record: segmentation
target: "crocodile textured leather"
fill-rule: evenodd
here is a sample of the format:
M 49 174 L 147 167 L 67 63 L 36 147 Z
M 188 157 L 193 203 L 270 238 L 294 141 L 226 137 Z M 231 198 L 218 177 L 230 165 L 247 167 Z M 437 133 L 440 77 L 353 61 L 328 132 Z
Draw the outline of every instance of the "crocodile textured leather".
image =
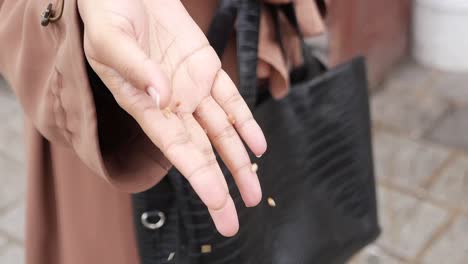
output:
M 265 202 L 253 212 L 249 222 L 241 226 L 249 230 L 245 240 L 251 242 L 253 249 L 243 263 L 301 264 L 318 263 L 343 263 L 360 249 L 376 238 L 379 232 L 376 210 L 376 202 L 370 138 L 369 114 L 364 63 L 361 57 L 310 80 L 294 84 L 289 95 L 280 101 L 266 100 L 259 105 L 255 111 L 255 116 L 266 135 L 270 150 L 259 160 L 259 175 L 264 196 L 273 198 L 277 207 L 271 207 Z M 262 247 L 253 247 L 263 239 Z
M 222 54 L 236 23 L 237 54 L 238 58 L 239 91 L 244 97 L 244 99 L 251 108 L 255 102 L 257 93 L 257 80 L 258 44 L 260 17 L 260 5 L 257 0 L 221 0 L 217 11 L 214 17 L 208 33 L 208 39 L 220 58 Z

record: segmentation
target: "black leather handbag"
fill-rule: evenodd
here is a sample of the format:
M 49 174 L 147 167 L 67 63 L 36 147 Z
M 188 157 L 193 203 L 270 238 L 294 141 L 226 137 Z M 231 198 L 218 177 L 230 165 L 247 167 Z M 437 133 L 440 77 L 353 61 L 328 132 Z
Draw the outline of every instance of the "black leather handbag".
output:
M 335 68 L 327 70 L 313 55 L 303 42 L 304 65 L 291 71 L 291 91 L 284 99 L 274 100 L 267 94 L 258 94 L 255 71 L 258 33 L 258 13 L 260 9 L 258 2 L 254 0 L 236 1 L 223 1 L 209 33 L 209 39 L 220 55 L 232 29 L 226 21 L 234 21 L 233 15 L 237 14 L 237 47 L 241 93 L 251 105 L 256 119 L 265 133 L 268 144 L 268 152 L 257 162 L 260 168 L 258 172 L 265 200 L 257 208 L 246 208 L 238 206 L 241 228 L 240 234 L 234 239 L 239 245 L 237 262 L 219 262 L 226 263 L 259 264 L 325 264 L 344 263 L 353 255 L 376 238 L 380 232 L 377 217 L 375 186 L 372 155 L 370 121 L 365 64 L 363 58 L 356 58 Z M 300 32 L 292 3 L 279 6 L 267 6 L 277 24 L 280 12 Z M 229 244 L 230 239 L 219 238 L 218 245 Z M 219 263 L 214 259 L 205 263 Z M 233 6 L 237 8 L 235 14 Z

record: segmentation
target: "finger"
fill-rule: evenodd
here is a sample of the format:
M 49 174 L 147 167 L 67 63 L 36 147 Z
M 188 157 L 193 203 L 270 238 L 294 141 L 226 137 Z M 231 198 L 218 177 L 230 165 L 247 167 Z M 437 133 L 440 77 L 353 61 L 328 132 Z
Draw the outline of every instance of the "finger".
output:
M 187 131 L 187 127 L 196 128 L 193 124 L 185 126 L 173 112 L 158 109 L 145 93 L 133 87 L 126 81 L 123 86 L 123 92 L 121 97 L 116 97 L 117 101 L 135 118 L 145 132 L 155 145 L 159 147 L 170 161 L 184 176 L 188 178 L 190 183 L 201 199 L 207 206 L 215 224 L 218 230 L 222 235 L 231 236 L 237 233 L 239 226 L 236 209 L 231 204 L 232 199 L 229 195 L 227 185 L 221 171 L 213 154 L 208 155 L 208 147 L 205 146 L 206 142 L 202 137 L 198 136 L 201 133 L 205 134 L 204 130 L 198 126 L 193 142 L 190 135 Z M 118 76 L 112 79 L 117 80 Z M 204 152 L 199 150 L 204 148 Z M 110 83 L 108 85 L 114 85 Z
M 251 207 L 257 205 L 261 199 L 261 190 L 259 181 L 257 176 L 256 171 L 252 171 L 252 165 L 250 159 L 242 141 L 223 110 L 215 101 L 212 97 L 206 97 L 199 106 L 196 111 L 196 116 L 200 123 L 207 129 L 209 137 L 228 168 L 232 173 L 246 206 Z
M 140 90 L 145 91 L 151 96 L 159 107 L 163 108 L 167 106 L 169 102 L 171 94 L 170 84 L 168 78 L 157 63 L 150 58 L 138 43 L 136 38 L 113 26 L 109 26 L 106 31 L 99 31 L 100 33 L 105 32 L 104 36 L 91 36 L 89 41 L 84 43 L 91 47 L 84 49 L 92 51 L 87 53 L 87 58 L 93 62 L 92 64 L 100 64 L 115 70 L 119 74 L 134 87 Z
M 216 162 L 216 156 L 207 135 L 205 131 L 193 116 L 192 114 L 184 114 L 182 119 L 188 132 L 190 133 L 192 141 L 206 158 L 213 161 L 211 164 L 219 177 L 222 181 L 227 191 L 229 191 L 227 182 L 219 166 L 218 162 Z M 239 226 L 235 224 L 225 225 L 228 223 L 238 223 L 236 215 L 229 212 L 236 211 L 236 209 L 232 197 L 228 197 L 228 201 L 224 207 L 218 210 L 214 209 L 209 209 L 209 212 L 218 230 L 224 230 L 222 234 L 226 236 L 232 236 L 237 233 Z
M 200 198 L 208 208 L 219 232 L 224 235 L 229 236 L 235 234 L 239 226 L 236 209 L 231 204 L 231 198 L 225 185 L 220 177 L 218 172 L 213 165 L 217 160 L 208 160 L 205 155 L 201 153 L 191 138 L 183 123 L 176 114 L 165 110 L 161 111 L 154 108 L 147 110 L 143 120 L 139 122 L 145 132 L 149 137 L 161 150 L 172 164 L 185 176 Z
M 237 212 L 236 210 L 235 203 L 230 195 L 226 204 L 222 209 L 217 210 L 209 209 L 209 212 L 213 220 L 218 231 L 223 235 L 229 237 L 234 236 L 238 232 L 239 228 L 239 224 L 237 216 L 237 213 L 233 214 L 232 212 Z
M 189 132 L 191 140 L 199 150 L 206 158 L 212 165 L 214 170 L 216 170 L 217 174 L 222 180 L 223 184 L 224 184 L 227 191 L 229 191 L 228 186 L 226 180 L 218 163 L 216 159 L 216 156 L 214 152 L 205 130 L 201 127 L 197 120 L 194 118 L 192 114 L 184 114 L 179 117 L 183 122 L 187 131 Z
M 225 72 L 222 69 L 218 74 L 213 86 L 211 93 L 216 102 L 221 106 L 224 111 L 232 120 L 232 122 L 242 138 L 249 147 L 252 152 L 258 157 L 265 153 L 267 146 L 266 140 L 260 127 L 256 121 L 255 121 L 251 112 L 241 95 L 240 95 L 236 86 Z

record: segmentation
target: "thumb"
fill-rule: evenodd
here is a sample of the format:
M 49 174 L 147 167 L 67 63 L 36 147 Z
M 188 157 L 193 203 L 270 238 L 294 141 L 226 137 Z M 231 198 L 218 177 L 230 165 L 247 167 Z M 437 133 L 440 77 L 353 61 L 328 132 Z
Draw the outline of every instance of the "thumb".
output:
M 89 43 L 84 45 L 90 45 L 89 49 L 84 49 L 92 51 L 87 57 L 96 63 L 106 67 L 112 69 L 128 83 L 135 88 L 139 90 L 144 91 L 150 96 L 159 108 L 165 108 L 169 103 L 171 95 L 171 89 L 169 80 L 165 73 L 161 70 L 160 65 L 151 59 L 141 47 L 135 38 L 121 30 L 107 30 L 95 41 L 90 37 Z M 110 91 L 115 94 L 116 91 Z M 109 89 L 113 89 L 111 86 Z

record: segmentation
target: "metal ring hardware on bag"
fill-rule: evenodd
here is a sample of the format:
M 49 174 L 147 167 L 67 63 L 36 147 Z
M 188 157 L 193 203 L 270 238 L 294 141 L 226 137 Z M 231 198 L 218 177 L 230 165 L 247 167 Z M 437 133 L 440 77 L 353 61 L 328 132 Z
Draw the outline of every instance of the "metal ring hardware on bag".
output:
M 64 9 L 65 1 L 66 0 L 60 0 L 59 2 L 61 3 L 60 8 L 57 13 L 53 8 L 53 4 L 51 3 L 49 3 L 46 9 L 46 10 L 43 11 L 41 15 L 41 25 L 45 27 L 46 26 L 48 26 L 50 22 L 54 22 L 59 20 L 62 17 Z
M 141 215 L 141 221 L 143 225 L 144 226 L 149 229 L 154 230 L 161 228 L 165 223 L 166 219 L 166 217 L 164 213 L 160 211 L 156 210 L 155 211 L 145 212 Z M 150 219 L 152 218 L 156 218 L 156 217 L 160 219 L 156 222 L 151 222 Z

